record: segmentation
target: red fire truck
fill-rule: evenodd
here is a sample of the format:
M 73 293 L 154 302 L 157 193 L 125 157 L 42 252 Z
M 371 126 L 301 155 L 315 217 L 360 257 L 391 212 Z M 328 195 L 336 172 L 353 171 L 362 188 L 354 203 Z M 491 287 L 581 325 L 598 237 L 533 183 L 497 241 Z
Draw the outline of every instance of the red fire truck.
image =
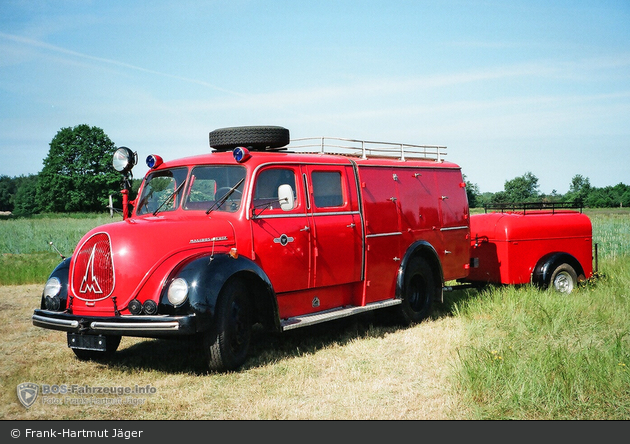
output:
M 80 359 L 103 359 L 117 350 L 122 336 L 155 337 L 189 336 L 203 341 L 208 367 L 215 372 L 236 369 L 246 361 L 253 325 L 258 324 L 282 332 L 376 309 L 396 314 L 403 324 L 417 323 L 429 316 L 432 304 L 442 300 L 445 283 L 456 280 L 464 284 L 534 282 L 568 291 L 577 284 L 579 276 L 587 278 L 592 274 L 590 221 L 581 213 L 541 212 L 540 216 L 504 212 L 470 217 L 461 167 L 444 159 L 446 147 L 413 145 L 326 138 L 290 140 L 288 129 L 275 126 L 221 128 L 209 133 L 211 153 L 172 161 L 153 154 L 146 158 L 149 169 L 135 199 L 128 202 L 128 189 L 123 189 L 123 220 L 92 229 L 80 241 L 71 257 L 64 260 L 50 275 L 32 319 L 35 326 L 67 332 L 68 345 Z M 129 179 L 138 154 L 123 146 L 115 152 L 113 166 Z M 534 225 L 544 233 L 534 239 Z

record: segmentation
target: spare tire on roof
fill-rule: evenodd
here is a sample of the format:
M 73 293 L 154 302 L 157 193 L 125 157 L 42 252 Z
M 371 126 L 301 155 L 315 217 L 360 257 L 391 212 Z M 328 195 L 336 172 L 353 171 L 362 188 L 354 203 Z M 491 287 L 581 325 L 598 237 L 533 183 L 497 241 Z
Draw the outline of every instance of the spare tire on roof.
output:
M 277 126 L 242 126 L 240 127 L 230 127 L 217 129 L 209 133 L 209 142 L 211 147 L 216 150 L 221 151 L 231 150 L 237 147 L 242 146 L 255 150 L 271 150 L 281 148 L 289 144 L 290 138 L 289 130 L 283 127 Z

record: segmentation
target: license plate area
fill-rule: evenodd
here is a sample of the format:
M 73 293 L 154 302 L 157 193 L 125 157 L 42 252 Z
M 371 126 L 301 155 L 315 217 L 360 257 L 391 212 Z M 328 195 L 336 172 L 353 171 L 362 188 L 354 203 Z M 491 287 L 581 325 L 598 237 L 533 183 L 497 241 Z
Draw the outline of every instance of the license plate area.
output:
M 67 339 L 68 341 L 68 347 L 75 349 L 87 350 L 96 351 L 106 351 L 106 337 L 102 335 L 84 335 L 73 333 L 68 333 Z

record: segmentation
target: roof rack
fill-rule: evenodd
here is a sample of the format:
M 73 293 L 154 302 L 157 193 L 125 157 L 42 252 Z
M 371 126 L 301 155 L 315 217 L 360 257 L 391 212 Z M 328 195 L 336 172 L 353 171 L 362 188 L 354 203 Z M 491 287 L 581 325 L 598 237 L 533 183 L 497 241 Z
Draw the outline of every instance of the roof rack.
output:
M 578 201 L 573 201 L 571 202 L 527 202 L 505 203 L 484 204 L 484 211 L 487 213 L 489 209 L 492 210 L 500 210 L 502 213 L 506 211 L 518 211 L 522 210 L 524 215 L 527 210 L 551 210 L 552 214 L 558 209 L 579 209 L 581 214 L 583 207 L 582 202 Z
M 341 138 L 323 137 L 317 137 L 315 138 L 304 138 L 292 139 L 289 145 L 284 148 L 304 153 L 337 154 L 359 157 L 365 159 L 378 157 L 395 158 L 404 161 L 408 158 L 432 160 L 439 162 L 444 162 L 443 158 L 446 154 L 446 146 L 424 145 L 415 145 L 398 143 L 367 141 Z

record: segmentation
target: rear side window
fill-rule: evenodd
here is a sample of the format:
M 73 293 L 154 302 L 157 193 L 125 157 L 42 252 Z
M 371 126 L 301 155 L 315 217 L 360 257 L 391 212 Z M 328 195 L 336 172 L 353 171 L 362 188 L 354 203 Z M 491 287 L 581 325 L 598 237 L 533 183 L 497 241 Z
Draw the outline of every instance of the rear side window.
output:
M 314 202 L 315 206 L 319 208 L 336 207 L 343 206 L 344 202 L 340 172 L 334 171 L 328 172 L 314 171 L 312 174 L 313 192 Z

